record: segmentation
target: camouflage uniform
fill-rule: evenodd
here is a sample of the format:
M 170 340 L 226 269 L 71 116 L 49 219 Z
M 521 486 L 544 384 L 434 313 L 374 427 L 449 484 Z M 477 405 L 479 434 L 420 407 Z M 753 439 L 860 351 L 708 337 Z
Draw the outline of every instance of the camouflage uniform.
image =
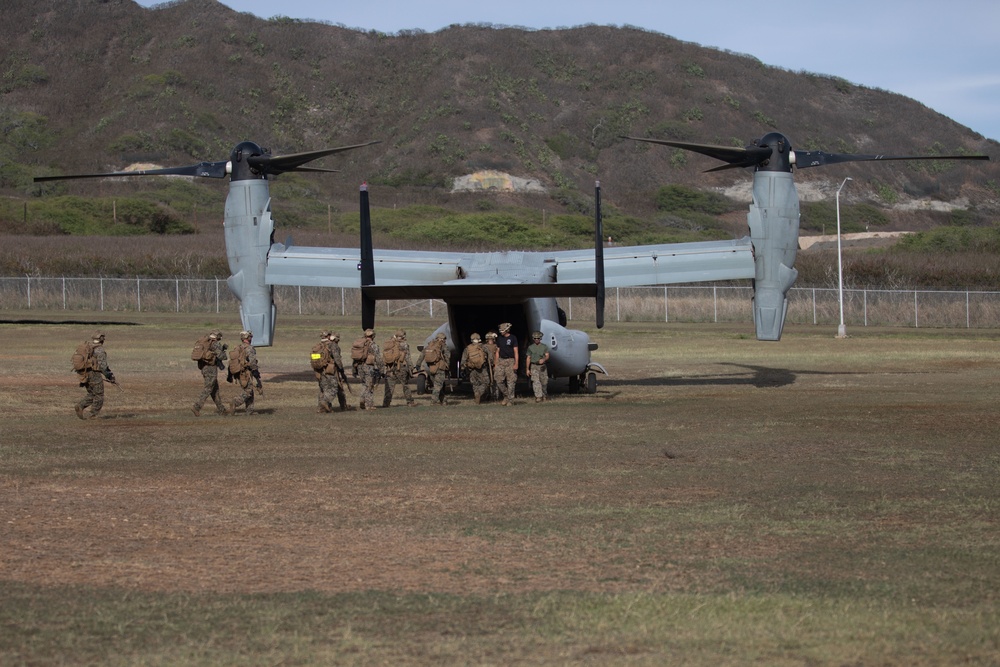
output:
M 330 337 L 330 352 L 336 372 L 334 376 L 336 381 L 336 392 L 338 401 L 341 411 L 347 411 L 353 409 L 348 406 L 345 391 L 345 386 L 347 379 L 345 369 L 343 364 L 341 350 L 339 346 L 340 336 L 336 333 L 332 333 Z
M 383 407 L 387 409 L 390 405 L 395 386 L 400 383 L 407 406 L 415 406 L 409 383 L 412 366 L 409 347 L 406 341 L 406 332 L 401 329 L 396 331 L 394 338 L 399 349 L 399 356 L 397 362 L 385 364 L 385 381 Z M 385 356 L 383 353 L 383 361 Z
M 209 334 L 209 346 L 215 357 L 215 363 L 210 363 L 203 360 L 198 360 L 198 366 L 203 378 L 203 389 L 192 407 L 195 416 L 200 416 L 201 408 L 210 396 L 216 406 L 218 414 L 229 414 L 221 397 L 217 371 L 225 369 L 224 363 L 227 359 L 226 351 L 228 347 L 221 343 L 222 333 L 216 330 Z
M 434 363 L 426 363 L 428 375 L 428 379 L 432 382 L 432 403 L 439 405 L 444 405 L 444 386 L 447 379 L 450 366 L 450 352 L 446 343 L 446 335 L 439 332 L 434 340 L 424 348 L 416 362 L 419 369 L 425 362 L 425 358 L 428 348 L 432 345 L 440 347 L 440 360 Z
M 461 361 L 461 367 L 468 370 L 468 377 L 473 390 L 475 404 L 480 404 L 484 394 L 488 393 L 490 382 L 490 362 L 488 349 L 482 344 L 478 333 L 473 333 L 470 337 L 470 344 L 464 349 Z M 483 362 L 481 368 L 473 368 L 469 365 L 470 353 L 474 349 L 482 352 Z
M 318 412 L 328 413 L 333 411 L 334 402 L 337 397 L 339 386 L 339 379 L 337 375 L 337 369 L 332 358 L 332 351 L 329 331 L 322 331 L 320 342 L 326 349 L 329 361 L 322 370 L 314 371 L 319 386 L 318 407 Z
M 526 349 L 526 369 L 531 381 L 536 403 L 548 400 L 547 388 L 549 379 L 547 365 L 549 357 L 549 347 L 541 341 L 543 337 L 541 332 L 533 332 L 533 344 Z
M 496 332 L 491 331 L 486 334 L 486 342 L 483 347 L 486 348 L 489 367 L 489 395 L 493 400 L 497 400 L 499 396 L 499 391 L 496 380 L 496 370 L 495 366 L 498 346 L 496 344 L 496 340 L 497 336 Z
M 375 332 L 371 329 L 366 329 L 365 336 L 368 340 L 368 354 L 366 359 L 354 363 L 354 373 L 360 377 L 364 387 L 360 400 L 360 408 L 364 410 L 374 410 L 374 388 L 379 378 L 384 374 L 385 368 L 381 352 L 378 345 L 374 340 Z
M 103 333 L 96 332 L 91 339 L 92 346 L 88 369 L 79 373 L 80 386 L 86 388 L 87 395 L 75 406 L 76 415 L 81 419 L 88 419 L 96 417 L 104 405 L 104 379 L 115 384 L 115 378 L 108 365 L 106 353 L 103 347 L 105 337 Z
M 237 349 L 242 351 L 245 359 L 244 368 L 234 378 L 238 380 L 241 390 L 241 395 L 232 401 L 231 409 L 234 414 L 238 406 L 245 405 L 245 414 L 250 415 L 256 414 L 253 407 L 255 394 L 254 389 L 254 381 L 256 381 L 256 388 L 261 389 L 261 383 L 256 353 L 252 343 L 252 332 L 244 331 L 240 334 L 241 342 Z M 233 356 L 239 356 L 239 351 Z

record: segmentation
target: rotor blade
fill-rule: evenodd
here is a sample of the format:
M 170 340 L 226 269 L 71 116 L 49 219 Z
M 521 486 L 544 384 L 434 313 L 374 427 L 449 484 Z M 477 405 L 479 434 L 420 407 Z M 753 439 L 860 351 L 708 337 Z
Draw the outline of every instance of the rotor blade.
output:
M 304 172 L 311 172 L 334 173 L 340 173 L 340 170 L 333 169 L 329 169 L 314 167 L 306 167 L 298 167 L 285 171 Z
M 381 141 L 372 141 L 366 143 L 348 146 L 278 156 L 262 155 L 251 156 L 247 158 L 249 164 L 269 175 L 274 175 L 295 170 L 302 171 L 301 166 L 311 161 L 336 153 L 355 149 L 379 143 Z
M 921 156 L 868 155 L 864 154 L 846 154 L 826 153 L 822 151 L 813 151 L 803 152 L 795 151 L 795 166 L 799 169 L 847 162 L 864 161 L 922 160 L 990 160 L 990 156 L 984 155 Z
M 176 175 L 197 177 L 224 178 L 227 174 L 227 161 L 219 162 L 204 162 L 194 165 L 158 169 L 70 175 L 34 177 L 34 182 L 92 178 L 162 175 Z
M 741 148 L 704 144 L 623 136 L 622 138 L 674 147 L 702 154 L 728 163 L 727 167 L 717 167 L 707 171 L 716 171 L 723 169 L 754 166 L 771 157 L 772 149 L 768 147 L 749 146 L 745 148 Z

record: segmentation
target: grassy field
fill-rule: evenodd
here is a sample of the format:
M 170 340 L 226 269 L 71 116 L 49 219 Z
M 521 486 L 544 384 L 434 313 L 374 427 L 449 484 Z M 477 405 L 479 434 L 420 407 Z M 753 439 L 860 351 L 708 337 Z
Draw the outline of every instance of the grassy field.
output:
M 996 430 L 1000 361 L 997 331 L 867 329 L 837 341 L 832 328 L 792 327 L 779 344 L 753 341 L 750 326 L 621 324 L 591 334 L 601 346 L 594 358 L 610 370 L 594 395 L 565 395 L 556 386 L 549 404 L 477 405 L 459 391 L 440 409 L 421 396 L 415 409 L 398 399 L 387 411 L 316 414 L 316 387 L 305 360 L 326 319 L 282 316 L 276 346 L 258 350 L 266 389 L 257 417 L 190 414 L 201 380 L 188 356 L 195 337 L 220 324 L 232 345 L 238 322 L 143 314 L 103 325 L 110 364 L 126 391 L 110 388 L 101 418 L 80 422 L 71 407 L 82 394 L 67 366 L 72 350 L 96 325 L 80 322 L 18 323 L 27 313 L 4 313 L 0 453 L 0 663 L 7 665 L 611 664 L 634 665 L 997 665 L 1000 661 L 1000 449 Z M 382 321 L 379 340 L 402 323 L 414 342 L 433 331 L 437 321 Z M 358 323 L 334 321 L 347 341 Z

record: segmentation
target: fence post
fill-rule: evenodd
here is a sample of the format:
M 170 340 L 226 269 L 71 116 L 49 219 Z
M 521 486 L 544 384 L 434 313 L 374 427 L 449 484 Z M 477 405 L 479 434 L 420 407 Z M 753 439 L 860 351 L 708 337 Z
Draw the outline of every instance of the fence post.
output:
M 663 290 L 664 292 L 664 301 L 665 319 L 665 323 L 669 323 L 668 299 L 667 286 L 664 286 Z
M 863 292 L 864 316 L 864 326 L 866 327 L 868 326 L 867 319 L 867 289 L 864 289 Z
M 616 288 L 616 309 L 617 321 L 621 322 L 620 307 L 620 288 Z
M 217 277 L 215 280 L 216 302 L 216 313 L 218 314 L 220 311 L 220 297 L 219 280 Z
M 137 275 L 136 284 L 137 282 L 137 312 L 141 312 L 141 301 L 140 284 L 140 280 Z
M 67 303 L 66 290 L 66 280 L 64 276 L 62 278 L 62 287 L 63 305 L 63 309 L 66 310 Z
M 31 307 L 31 282 L 30 275 L 26 275 L 27 281 L 27 288 L 26 292 L 27 296 L 27 307 L 30 311 Z
M 103 279 L 102 275 L 100 278 L 100 309 L 103 313 L 104 309 L 104 296 Z
M 914 324 L 915 328 L 919 328 L 918 313 L 918 303 L 917 294 L 918 294 L 916 290 L 914 290 Z
M 966 322 L 967 328 L 971 328 L 970 307 L 970 294 L 968 290 L 966 290 Z
M 179 279 L 175 279 L 175 312 L 180 312 L 179 305 Z
M 817 312 L 816 293 L 816 289 L 812 288 L 813 324 L 817 326 Z

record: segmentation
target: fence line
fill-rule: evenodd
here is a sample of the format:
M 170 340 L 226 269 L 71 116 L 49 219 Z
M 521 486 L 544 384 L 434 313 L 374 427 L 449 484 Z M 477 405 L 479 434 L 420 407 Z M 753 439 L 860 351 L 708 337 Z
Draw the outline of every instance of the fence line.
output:
M 17 276 L 0 278 L 0 310 L 94 310 L 118 312 L 172 312 L 236 313 L 239 305 L 222 279 L 90 278 Z M 894 290 L 844 289 L 844 323 L 853 326 L 884 326 L 1000 328 L 1000 292 L 964 290 Z M 752 322 L 751 287 L 713 286 L 616 287 L 607 290 L 606 313 L 613 313 L 617 321 L 710 322 Z M 273 295 L 279 312 L 320 315 L 338 312 L 341 316 L 361 315 L 360 288 L 276 286 Z M 789 292 L 788 323 L 827 325 L 839 323 L 838 290 L 831 288 L 792 288 Z M 386 317 L 435 317 L 435 304 L 440 318 L 443 302 L 434 300 L 392 300 L 383 302 Z M 594 299 L 569 298 L 558 300 L 569 321 L 593 321 L 595 314 Z

